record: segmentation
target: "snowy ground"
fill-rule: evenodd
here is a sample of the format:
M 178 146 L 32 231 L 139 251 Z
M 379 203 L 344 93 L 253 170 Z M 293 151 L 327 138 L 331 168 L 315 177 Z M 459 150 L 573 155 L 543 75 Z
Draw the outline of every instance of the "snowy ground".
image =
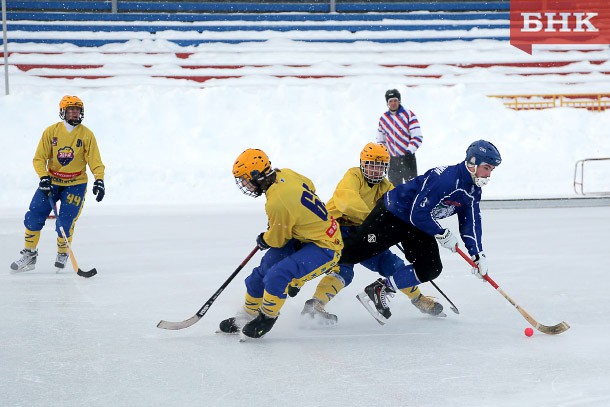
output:
M 0 355 L 0 388 L 5 406 L 180 406 L 191 405 L 260 406 L 287 403 L 296 406 L 344 405 L 433 406 L 607 406 L 610 401 L 610 365 L 608 273 L 610 262 L 605 245 L 610 208 L 502 210 L 484 211 L 486 249 L 491 263 L 491 275 L 507 293 L 544 325 L 567 321 L 572 329 L 555 337 L 537 332 L 529 339 L 522 332 L 528 324 L 514 308 L 488 284 L 474 278 L 462 258 L 442 250 L 446 270 L 436 281 L 462 312 L 454 315 L 443 299 L 448 316 L 443 319 L 421 315 L 402 294 L 392 301 L 394 314 L 386 326 L 379 326 L 354 297 L 376 275 L 358 267 L 354 282 L 327 307 L 339 315 L 339 326 L 329 329 L 307 329 L 300 326 L 300 309 L 318 281 L 310 282 L 296 298 L 287 301 L 276 327 L 262 340 L 239 343 L 236 337 L 216 334 L 217 323 L 240 307 L 244 290 L 243 279 L 260 257 L 258 253 L 198 324 L 182 331 L 166 331 L 155 328 L 159 319 L 182 320 L 192 316 L 254 247 L 254 236 L 265 226 L 263 212 L 249 208 L 159 208 L 148 211 L 106 207 L 81 218 L 74 247 L 82 269 L 98 268 L 99 275 L 87 280 L 69 270 L 54 274 L 54 237 L 48 224 L 41 240 L 38 269 L 13 276 L 7 268 L 21 247 L 21 211 L 0 213 L 0 258 L 8 272 L 0 273 L 0 316 L 4 325 Z M 421 286 L 425 293 L 439 296 L 430 284 Z

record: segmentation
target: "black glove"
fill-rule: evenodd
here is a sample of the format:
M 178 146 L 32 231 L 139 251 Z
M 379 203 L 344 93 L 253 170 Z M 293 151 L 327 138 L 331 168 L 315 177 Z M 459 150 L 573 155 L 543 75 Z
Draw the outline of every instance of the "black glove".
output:
M 288 296 L 293 297 L 294 297 L 300 292 L 300 288 L 289 284 L 288 287 L 288 291 L 287 289 Z
M 259 249 L 262 250 L 266 250 L 270 248 L 270 246 L 265 242 L 263 237 L 264 233 L 262 233 L 258 235 L 256 239 L 256 243 Z
M 50 176 L 44 176 L 40 178 L 39 187 L 39 189 L 43 192 L 47 194 L 51 191 L 51 180 Z
M 99 179 L 94 182 L 93 187 L 93 194 L 97 196 L 95 201 L 101 202 L 105 195 L 105 188 L 103 179 Z

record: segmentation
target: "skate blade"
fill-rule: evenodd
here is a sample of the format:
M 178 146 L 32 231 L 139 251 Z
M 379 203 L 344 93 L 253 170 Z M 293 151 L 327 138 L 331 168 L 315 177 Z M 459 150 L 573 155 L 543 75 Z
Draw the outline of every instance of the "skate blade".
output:
M 384 325 L 388 320 L 380 314 L 375 308 L 370 305 L 372 302 L 366 293 L 362 292 L 356 296 L 359 301 L 375 319 L 380 325 Z
M 447 314 L 443 311 L 442 311 L 438 314 L 432 314 L 428 312 L 420 310 L 421 313 L 427 315 L 432 316 L 430 317 L 441 318 L 447 317 Z
M 302 314 L 300 320 L 299 326 L 303 329 L 323 329 L 335 327 L 337 325 L 338 321 L 334 319 L 329 319 L 318 316 L 313 316 L 306 314 Z
M 28 266 L 24 268 L 19 270 L 15 270 L 11 269 L 10 274 L 17 274 L 33 270 L 35 269 L 35 266 Z
M 218 334 L 230 336 L 235 336 L 241 333 L 239 332 L 240 331 L 231 333 L 222 331 L 222 330 L 219 329 L 214 332 L 217 334 Z

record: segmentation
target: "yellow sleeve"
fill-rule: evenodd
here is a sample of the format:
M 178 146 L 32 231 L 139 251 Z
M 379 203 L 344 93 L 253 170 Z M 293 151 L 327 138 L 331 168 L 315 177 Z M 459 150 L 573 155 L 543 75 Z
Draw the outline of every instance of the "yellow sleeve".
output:
M 89 137 L 88 142 L 85 147 L 86 160 L 95 180 L 104 179 L 105 171 L 105 167 L 102 161 L 101 156 L 95 136 L 91 132 Z
M 372 209 L 362 199 L 360 192 L 361 184 L 359 179 L 348 172 L 339 183 L 336 188 L 332 198 L 337 211 L 343 215 L 347 216 L 349 220 L 360 225 Z
M 37 147 L 33 160 L 33 165 L 36 172 L 39 178 L 49 175 L 47 165 L 48 160 L 52 158 L 52 154 L 53 152 L 51 144 L 51 126 L 44 131 L 42 136 Z

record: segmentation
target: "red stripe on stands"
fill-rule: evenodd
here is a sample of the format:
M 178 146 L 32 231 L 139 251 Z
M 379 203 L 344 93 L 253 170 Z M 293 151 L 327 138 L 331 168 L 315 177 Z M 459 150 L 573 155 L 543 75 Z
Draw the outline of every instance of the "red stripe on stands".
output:
M 15 64 L 15 66 L 22 71 L 28 71 L 32 69 L 42 68 L 63 69 L 82 69 L 97 68 L 101 68 L 105 65 L 58 65 L 36 64 Z
M 523 68 L 545 68 L 562 67 L 576 63 L 587 62 L 593 65 L 600 65 L 607 62 L 607 60 L 586 60 L 582 61 L 562 61 L 528 62 L 482 63 L 463 64 L 459 63 L 417 64 L 380 64 L 379 66 L 387 68 L 408 68 L 425 69 L 433 65 L 456 67 L 469 69 L 474 68 L 508 67 Z M 183 69 L 232 69 L 255 68 L 264 68 L 273 66 L 277 66 L 295 68 L 306 68 L 313 67 L 313 65 L 303 64 L 257 64 L 255 65 L 178 65 Z M 27 71 L 37 68 L 64 69 L 93 69 L 105 67 L 103 65 L 98 64 L 92 65 L 82 64 L 11 64 L 9 61 L 9 66 L 12 65 L 23 71 Z M 356 66 L 351 64 L 338 64 L 343 67 L 351 67 Z M 154 66 L 149 63 L 140 65 L 148 68 Z

